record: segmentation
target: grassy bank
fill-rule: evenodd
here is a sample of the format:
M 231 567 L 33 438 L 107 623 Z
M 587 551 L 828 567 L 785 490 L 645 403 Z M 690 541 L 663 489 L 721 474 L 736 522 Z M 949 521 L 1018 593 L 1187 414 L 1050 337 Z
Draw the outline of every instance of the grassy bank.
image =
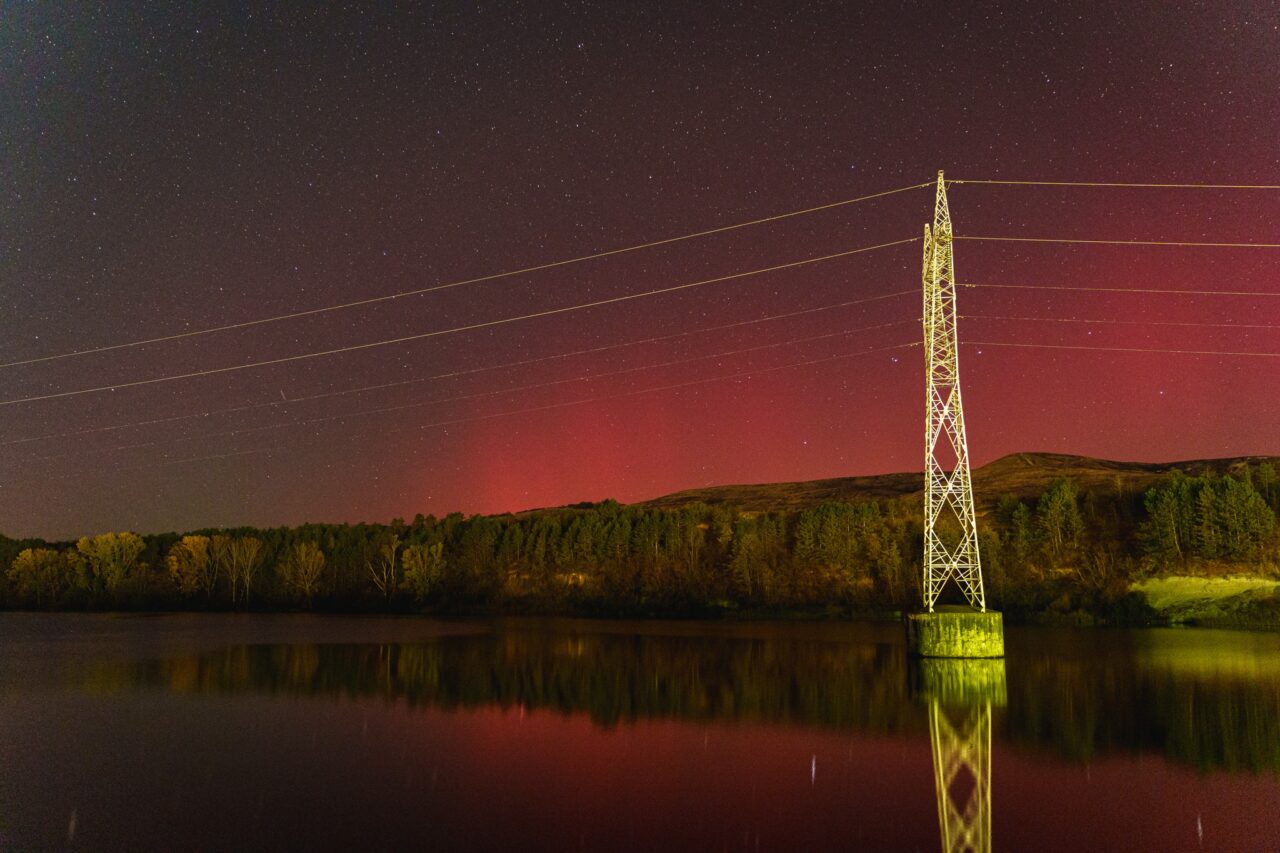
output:
M 1133 591 L 1142 596 L 1158 622 L 1173 625 L 1194 625 L 1280 629 L 1280 580 L 1253 575 L 1239 575 L 1223 577 L 1207 577 L 1171 575 L 1144 579 L 1132 585 Z

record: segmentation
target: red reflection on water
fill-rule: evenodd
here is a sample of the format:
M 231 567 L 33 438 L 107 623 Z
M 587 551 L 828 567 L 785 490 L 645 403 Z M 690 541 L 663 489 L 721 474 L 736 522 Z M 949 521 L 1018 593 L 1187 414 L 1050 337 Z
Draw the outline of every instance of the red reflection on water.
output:
M 1215 772 L 1204 774 L 1170 764 L 1159 757 L 1109 758 L 1080 767 L 1034 758 L 1006 748 L 996 748 L 993 757 L 993 821 L 996 849 L 1039 850 L 1263 851 L 1280 849 L 1280 779 L 1273 775 L 1250 775 Z
M 630 850 L 731 850 L 914 849 L 938 844 L 929 747 L 926 741 L 857 737 L 837 732 L 748 724 L 732 725 L 647 720 L 603 729 L 582 716 L 566 717 L 517 710 L 462 713 L 446 724 L 454 730 L 449 749 L 456 761 L 439 776 L 440 795 L 459 798 L 458 806 L 477 799 L 491 803 L 503 823 L 476 826 L 478 841 L 524 847 L 534 837 L 551 849 Z M 426 727 L 414 727 L 425 733 L 424 756 L 439 746 Z

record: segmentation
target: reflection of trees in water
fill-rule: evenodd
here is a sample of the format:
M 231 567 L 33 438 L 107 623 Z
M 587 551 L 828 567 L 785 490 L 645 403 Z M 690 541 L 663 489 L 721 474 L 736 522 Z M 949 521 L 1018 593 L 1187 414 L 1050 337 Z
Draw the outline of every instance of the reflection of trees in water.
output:
M 923 730 L 923 713 L 904 720 L 902 702 L 906 689 L 906 659 L 895 647 L 811 641 L 688 638 L 542 632 L 505 632 L 477 637 L 450 637 L 423 644 L 351 645 L 241 646 L 195 657 L 107 665 L 93 671 L 99 688 L 128 683 L 165 686 L 186 692 L 260 692 L 311 695 L 379 696 L 440 708 L 495 706 L 538 708 L 589 715 L 598 723 L 608 726 L 627 719 L 666 717 L 705 720 L 784 722 L 884 731 Z
M 1034 659 L 1009 659 L 1009 705 L 1000 732 L 1003 737 L 1034 746 L 1051 745 L 1060 753 L 1079 761 L 1118 750 L 1154 752 L 1204 770 L 1218 769 L 1255 772 L 1280 772 L 1280 674 L 1241 677 L 1240 670 L 1249 670 L 1244 661 L 1231 661 L 1233 654 L 1249 659 L 1253 651 L 1229 646 L 1216 648 L 1217 666 L 1182 669 L 1153 664 L 1150 647 L 1138 646 L 1094 654 L 1077 649 L 1071 656 L 1044 651 Z M 1099 634 L 1102 643 L 1110 639 L 1105 631 Z
M 199 693 L 249 692 L 300 695 L 377 696 L 435 708 L 521 707 L 587 714 L 602 726 L 639 718 L 672 718 L 818 725 L 880 733 L 929 731 L 928 707 L 911 699 L 918 687 L 902 646 L 783 638 L 680 637 L 517 629 L 481 636 L 451 637 L 420 644 L 239 646 L 208 654 L 160 660 L 104 664 L 92 670 L 91 681 L 100 690 L 138 684 Z M 1203 768 L 1280 772 L 1280 677 L 1242 678 L 1144 665 L 1143 658 L 1117 643 L 1106 654 L 1039 648 L 1037 655 L 1007 658 L 1008 706 L 997 714 L 993 726 L 998 737 L 1081 760 L 1116 750 L 1149 750 Z

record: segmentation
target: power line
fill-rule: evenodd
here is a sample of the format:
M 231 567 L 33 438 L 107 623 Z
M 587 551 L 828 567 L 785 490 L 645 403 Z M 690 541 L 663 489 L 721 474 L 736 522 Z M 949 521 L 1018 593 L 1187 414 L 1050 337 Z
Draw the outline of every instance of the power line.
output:
M 470 418 L 420 425 L 409 428 L 421 430 L 454 424 L 547 410 L 610 400 L 630 396 L 668 391 L 717 382 L 736 380 L 784 370 L 810 366 L 839 360 L 918 346 L 920 342 L 908 342 L 849 353 L 843 353 L 824 357 L 734 373 L 721 376 L 617 393 L 597 397 L 551 404 L 524 410 L 494 413 Z
M 1240 243 L 1218 242 L 1168 241 L 1138 240 L 1116 240 L 1061 238 L 1022 237 L 1002 236 L 967 236 L 955 235 L 953 240 L 1018 242 L 1069 244 L 1092 244 L 1115 245 L 1195 247 L 1244 248 L 1262 248 L 1271 249 L 1280 248 L 1280 243 Z
M 135 443 L 79 454 L 72 452 L 33 457 L 31 462 L 76 455 L 93 455 L 155 446 L 171 442 L 205 440 L 343 420 L 373 415 L 386 414 L 434 405 L 444 404 L 581 382 L 588 382 L 637 372 L 683 365 L 712 358 L 723 358 L 803 343 L 807 343 L 900 325 L 910 322 L 919 322 L 916 317 L 835 332 L 651 364 L 639 365 L 601 373 L 587 374 L 536 383 L 383 407 L 289 421 L 273 424 Z
M 547 355 L 538 357 L 396 381 L 258 403 L 100 427 L 20 438 L 0 442 L 1 447 L 43 440 L 83 436 L 131 428 L 169 423 L 267 408 L 274 408 L 322 399 L 410 385 L 439 379 L 454 378 L 502 369 L 506 369 L 659 342 L 692 335 L 719 331 L 883 300 L 918 293 L 914 288 L 887 294 L 708 327 L 704 327 L 647 338 Z
M 165 466 L 184 464 L 203 461 L 215 460 L 261 454 L 271 452 L 267 449 L 252 449 L 248 450 L 200 456 L 166 460 L 159 460 L 149 465 Z M 150 467 L 149 466 L 134 466 L 136 467 Z
M 240 457 L 258 455 L 270 455 L 275 448 L 258 448 L 223 453 L 183 457 L 175 459 L 161 459 L 139 465 L 119 466 L 114 466 L 109 470 L 114 474 L 120 474 L 128 472 L 155 468 Z M 83 472 L 66 472 L 51 475 L 51 479 L 83 478 Z
M 837 208 L 930 186 L 934 182 L 926 182 L 742 222 L 629 246 L 521 268 L 390 294 L 246 321 L 150 338 L 1 363 L 0 369 L 176 340 L 353 308 L 418 295 L 532 273 L 666 245 Z
M 1129 188 L 1224 189 L 1279 190 L 1280 185 L 1218 184 L 1194 183 L 1149 183 L 1073 181 L 1034 181 L 1012 180 L 977 180 L 947 179 L 946 184 L 978 184 L 1028 186 L 1095 187 Z
M 986 346 L 1075 350 L 1092 350 L 1118 352 L 1221 356 L 1248 356 L 1280 358 L 1280 353 L 1268 352 L 1188 350 L 1155 348 L 1121 347 L 1035 343 L 998 342 L 992 341 L 964 341 L 967 346 Z
M 607 401 L 632 396 L 676 390 L 711 383 L 736 380 L 784 370 L 821 364 L 843 359 L 918 346 L 920 342 L 912 342 L 841 354 L 725 375 L 648 388 L 633 390 L 577 400 L 560 402 L 538 406 L 417 425 L 392 431 L 399 432 L 414 429 L 420 431 L 506 417 L 530 414 L 567 407 Z M 266 448 L 256 450 L 179 460 L 174 464 L 205 459 L 218 459 L 236 455 L 248 455 L 252 453 L 270 453 L 279 448 Z M 134 467 L 141 470 L 150 466 L 144 465 Z
M 1169 321 L 1147 320 L 1100 319 L 1065 317 L 1021 316 L 1011 316 L 972 314 L 963 314 L 960 319 L 973 320 L 1026 321 L 1047 322 L 1058 322 L 1088 324 L 1125 325 L 1143 325 L 1185 327 L 1203 327 L 1241 329 L 1273 329 L 1280 328 L 1280 324 L 1262 324 L 1216 323 L 1196 321 Z
M 736 279 L 794 268 L 904 244 L 917 242 L 919 238 L 908 238 L 807 259 L 641 292 L 461 326 L 319 351 L 298 354 L 243 364 L 72 390 L 0 401 L 0 406 L 4 406 L 55 399 L 227 373 L 368 349 L 496 326 L 649 297 Z
M 1212 295 L 1262 297 L 1280 297 L 1280 292 L 1170 289 L 1154 288 L 1129 288 L 1090 286 L 1063 286 L 1024 284 L 978 283 L 967 282 L 957 285 L 962 287 L 977 288 L 1019 289 L 1072 292 L 1076 291 L 1085 292 L 1141 293 L 1185 295 Z

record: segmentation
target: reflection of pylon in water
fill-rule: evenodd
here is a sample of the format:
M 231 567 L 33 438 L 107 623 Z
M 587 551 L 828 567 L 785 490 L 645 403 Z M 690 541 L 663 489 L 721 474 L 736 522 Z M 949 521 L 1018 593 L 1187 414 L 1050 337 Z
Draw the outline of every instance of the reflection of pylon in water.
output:
M 990 702 L 963 709 L 963 718 L 957 724 L 935 698 L 929 708 L 930 728 L 939 819 L 944 853 L 988 853 L 991 849 L 991 809 L 990 786 L 992 718 Z

